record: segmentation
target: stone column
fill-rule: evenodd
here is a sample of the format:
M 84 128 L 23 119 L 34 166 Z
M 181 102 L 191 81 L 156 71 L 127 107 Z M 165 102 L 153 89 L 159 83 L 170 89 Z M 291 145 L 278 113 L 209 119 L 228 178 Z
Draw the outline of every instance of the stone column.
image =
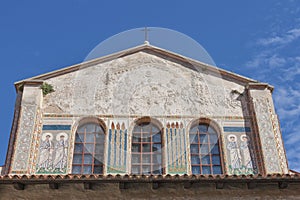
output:
M 12 157 L 9 173 L 12 174 L 30 174 L 33 167 L 32 165 L 35 148 L 35 144 L 37 135 L 41 129 L 41 111 L 43 96 L 40 87 L 43 82 L 41 81 L 25 81 L 23 84 L 23 88 L 21 100 L 21 104 L 19 112 L 19 117 L 17 125 L 17 129 L 15 133 L 15 138 L 13 148 L 11 151 L 13 152 Z
M 288 174 L 288 167 L 281 133 L 278 118 L 275 112 L 273 103 L 272 94 L 273 87 L 263 83 L 250 83 L 248 86 L 248 94 L 250 101 L 250 110 L 253 117 L 253 124 L 254 134 L 256 137 L 256 146 L 260 147 L 256 149 L 260 155 L 261 163 L 258 164 L 261 165 L 261 171 L 263 168 L 263 172 L 259 173 L 270 174 L 277 173 L 284 174 Z

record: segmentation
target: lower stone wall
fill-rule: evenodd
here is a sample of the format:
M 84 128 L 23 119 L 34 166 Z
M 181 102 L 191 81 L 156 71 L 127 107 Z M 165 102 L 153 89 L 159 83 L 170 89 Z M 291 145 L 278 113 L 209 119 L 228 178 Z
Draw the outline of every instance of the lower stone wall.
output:
M 12 184 L 0 184 L 0 199 L 6 200 L 11 199 L 90 199 L 201 199 L 219 199 L 217 200 L 228 199 L 300 199 L 300 184 L 289 184 L 288 189 L 278 189 L 278 185 L 273 183 L 258 185 L 253 189 L 247 189 L 245 184 L 227 185 L 226 183 L 223 189 L 216 189 L 215 184 L 202 184 L 194 183 L 191 188 L 187 189 L 183 187 L 184 183 L 160 183 L 158 189 L 153 189 L 153 185 L 149 183 L 130 183 L 127 185 L 127 189 L 120 189 L 119 183 L 102 183 L 94 185 L 93 188 L 88 190 L 84 188 L 83 184 L 75 183 L 65 183 L 58 188 L 60 189 L 50 189 L 48 184 L 25 185 L 25 190 L 15 190 Z

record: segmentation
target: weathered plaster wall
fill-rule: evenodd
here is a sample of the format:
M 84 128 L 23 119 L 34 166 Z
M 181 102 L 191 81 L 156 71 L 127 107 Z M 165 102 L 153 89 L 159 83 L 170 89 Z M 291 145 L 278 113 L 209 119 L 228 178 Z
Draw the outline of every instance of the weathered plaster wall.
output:
M 248 111 L 244 104 L 245 100 L 243 96 L 231 91 L 237 91 L 243 94 L 244 86 L 222 79 L 221 75 L 211 75 L 206 71 L 196 67 L 190 69 L 180 64 L 143 52 L 134 54 L 98 65 L 82 69 L 76 72 L 70 73 L 46 80 L 55 87 L 56 92 L 46 96 L 43 106 L 45 113 L 52 113 L 113 115 L 148 115 L 152 116 L 181 115 L 190 115 L 197 116 L 201 115 L 210 116 L 242 116 L 247 115 Z

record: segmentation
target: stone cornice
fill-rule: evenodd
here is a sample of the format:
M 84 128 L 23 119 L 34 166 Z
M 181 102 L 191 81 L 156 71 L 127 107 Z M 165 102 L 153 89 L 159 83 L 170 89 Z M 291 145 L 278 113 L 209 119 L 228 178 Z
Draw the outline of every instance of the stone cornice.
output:
M 254 90 L 263 90 L 267 89 L 270 90 L 271 94 L 273 92 L 274 88 L 274 86 L 270 85 L 267 83 L 248 83 L 247 88 L 247 89 Z
M 16 84 L 15 83 L 15 88 L 17 92 L 21 87 L 22 87 L 26 85 L 37 86 L 39 86 L 43 84 L 44 80 L 33 80 L 27 79 L 29 80 L 26 80 L 19 82 Z

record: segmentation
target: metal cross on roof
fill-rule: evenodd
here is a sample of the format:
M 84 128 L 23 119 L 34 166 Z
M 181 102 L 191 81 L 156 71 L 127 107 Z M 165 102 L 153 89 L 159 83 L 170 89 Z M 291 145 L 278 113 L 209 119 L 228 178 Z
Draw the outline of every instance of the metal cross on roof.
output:
M 148 32 L 151 30 L 147 27 L 145 27 L 142 31 L 146 32 L 144 33 L 145 35 L 144 42 L 149 42 L 148 39 L 149 39 L 148 36 Z

